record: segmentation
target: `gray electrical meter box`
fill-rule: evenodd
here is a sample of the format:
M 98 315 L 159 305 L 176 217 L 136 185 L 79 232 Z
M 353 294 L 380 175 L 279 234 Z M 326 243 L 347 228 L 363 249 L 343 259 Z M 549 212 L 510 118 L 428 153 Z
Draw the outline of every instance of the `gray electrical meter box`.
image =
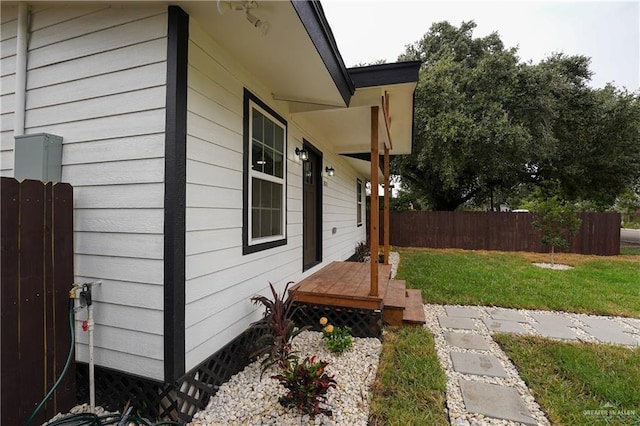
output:
M 52 182 L 60 182 L 62 171 L 62 137 L 45 133 L 38 133 L 19 136 L 15 136 L 15 145 L 14 150 L 15 160 L 14 177 L 19 180 L 24 179 L 31 179 Z

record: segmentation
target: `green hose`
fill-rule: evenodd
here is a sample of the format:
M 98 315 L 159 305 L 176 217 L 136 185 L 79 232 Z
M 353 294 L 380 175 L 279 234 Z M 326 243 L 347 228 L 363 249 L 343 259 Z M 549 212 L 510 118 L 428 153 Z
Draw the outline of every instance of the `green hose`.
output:
M 29 426 L 33 420 L 33 419 L 43 406 L 61 382 L 67 371 L 72 359 L 75 340 L 75 333 L 73 321 L 73 299 L 70 299 L 69 306 L 69 318 L 70 338 L 70 344 L 69 351 L 65 365 L 62 372 L 57 380 L 39 404 L 32 413 L 25 423 L 25 426 Z
M 49 426 L 97 426 L 118 425 L 122 418 L 120 414 L 100 416 L 90 413 L 83 413 L 79 414 L 73 414 L 63 418 L 54 421 L 47 424 Z M 134 416 L 127 416 L 125 425 L 148 426 L 167 426 L 172 425 L 181 426 L 180 422 L 167 421 L 156 423 L 150 423 L 145 419 Z
M 119 414 L 111 414 L 102 416 L 98 416 L 92 413 L 81 413 L 77 414 L 72 414 L 46 424 L 49 426 L 96 426 L 117 425 L 121 421 L 123 416 Z M 69 308 L 69 324 L 71 340 L 68 356 L 63 370 L 58 379 L 27 420 L 23 426 L 29 426 L 37 414 L 58 386 L 67 372 L 72 359 L 75 340 L 74 317 L 73 315 L 74 311 L 73 299 L 70 299 Z M 142 418 L 135 416 L 129 416 L 125 419 L 127 425 L 133 424 L 137 426 L 165 426 L 174 425 L 181 426 L 180 422 L 166 421 L 153 424 Z

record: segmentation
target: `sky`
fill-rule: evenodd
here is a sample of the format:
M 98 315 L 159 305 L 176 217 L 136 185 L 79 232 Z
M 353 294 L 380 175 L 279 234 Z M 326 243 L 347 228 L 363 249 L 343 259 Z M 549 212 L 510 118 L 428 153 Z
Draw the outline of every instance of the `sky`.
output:
M 631 91 L 638 91 L 640 81 L 640 0 L 612 1 L 533 1 L 505 0 L 499 1 L 465 0 L 436 1 L 428 0 L 398 1 L 383 0 L 323 0 L 322 5 L 344 61 L 347 67 L 382 59 L 394 63 L 407 46 L 421 39 L 433 23 L 445 20 L 458 27 L 462 21 L 474 20 L 477 25 L 473 37 L 481 37 L 497 31 L 506 47 L 517 47 L 521 61 L 537 63 L 553 52 L 562 52 L 568 55 L 583 55 L 591 58 L 592 88 L 602 88 L 609 82 L 620 88 L 624 87 Z

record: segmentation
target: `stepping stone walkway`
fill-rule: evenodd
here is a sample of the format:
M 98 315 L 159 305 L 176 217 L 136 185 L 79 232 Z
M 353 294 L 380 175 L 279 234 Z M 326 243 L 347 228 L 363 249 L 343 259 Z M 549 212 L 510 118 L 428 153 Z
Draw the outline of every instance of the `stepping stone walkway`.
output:
M 568 313 L 509 309 L 477 306 L 425 305 L 426 327 L 433 332 L 440 361 L 448 377 L 447 390 L 447 405 L 451 424 L 455 426 L 490 425 L 550 425 L 549 421 L 534 399 L 515 367 L 490 335 L 497 332 L 533 335 L 559 340 L 614 344 L 632 347 L 640 346 L 640 319 L 596 316 Z

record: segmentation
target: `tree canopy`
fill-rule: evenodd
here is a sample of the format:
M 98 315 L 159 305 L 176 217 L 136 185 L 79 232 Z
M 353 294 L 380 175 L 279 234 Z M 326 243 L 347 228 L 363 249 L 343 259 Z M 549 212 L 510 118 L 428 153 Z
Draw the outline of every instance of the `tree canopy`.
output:
M 392 164 L 394 173 L 401 175 L 403 184 L 427 202 L 435 210 L 452 210 L 469 201 L 483 202 L 496 193 L 506 193 L 522 185 L 538 185 L 551 178 L 558 181 L 564 197 L 577 200 L 590 200 L 609 206 L 621 192 L 640 179 L 640 102 L 637 95 L 609 86 L 603 89 L 592 89 L 587 84 L 590 78 L 589 57 L 555 54 L 538 64 L 521 63 L 514 48 L 505 48 L 497 33 L 480 38 L 473 38 L 474 23 L 470 21 L 456 27 L 446 22 L 435 23 L 420 41 L 408 46 L 400 60 L 421 60 L 423 64 L 415 96 L 415 125 L 413 155 L 395 157 Z

